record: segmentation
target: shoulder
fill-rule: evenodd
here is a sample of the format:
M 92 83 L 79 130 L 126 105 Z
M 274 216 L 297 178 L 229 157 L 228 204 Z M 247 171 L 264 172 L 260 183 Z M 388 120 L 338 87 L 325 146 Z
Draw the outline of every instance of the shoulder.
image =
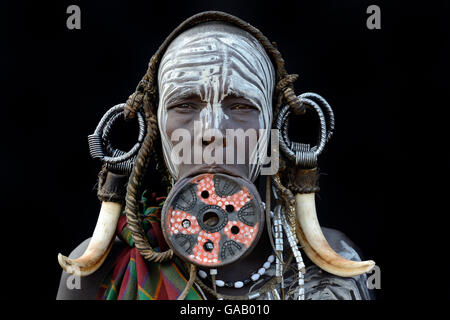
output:
M 356 245 L 353 241 L 342 232 L 338 230 L 330 228 L 322 227 L 322 231 L 329 244 L 338 254 L 347 259 L 357 261 L 361 261 L 362 254 L 360 249 Z
M 116 237 L 115 241 L 111 250 L 101 267 L 91 275 L 77 279 L 73 276 L 63 271 L 62 272 L 56 299 L 59 300 L 91 300 L 95 299 L 100 285 L 103 280 L 109 271 L 114 267 L 114 263 L 117 257 L 122 251 L 126 247 L 125 243 Z M 79 257 L 84 253 L 88 246 L 91 239 L 90 237 L 77 246 L 70 254 L 69 258 L 75 259 Z
M 365 274 L 353 277 L 339 277 L 322 270 L 314 264 L 307 266 L 305 278 L 305 296 L 307 300 L 369 300 L 374 299 L 373 293 L 367 287 L 366 282 L 367 278 Z M 355 261 L 361 261 L 361 251 L 344 233 L 336 229 L 326 228 L 322 227 L 322 231 L 329 244 L 338 254 L 347 259 Z

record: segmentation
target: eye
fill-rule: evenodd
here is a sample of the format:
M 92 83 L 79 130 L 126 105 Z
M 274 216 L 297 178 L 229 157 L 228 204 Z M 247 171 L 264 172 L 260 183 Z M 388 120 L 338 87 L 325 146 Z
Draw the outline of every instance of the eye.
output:
M 169 106 L 168 109 L 169 110 L 173 109 L 177 111 L 184 112 L 188 112 L 192 110 L 195 110 L 195 107 L 193 105 L 186 103 L 182 103 L 184 104 L 173 105 L 175 106 Z
M 258 110 L 255 106 L 244 104 L 236 104 L 230 107 L 231 110 Z

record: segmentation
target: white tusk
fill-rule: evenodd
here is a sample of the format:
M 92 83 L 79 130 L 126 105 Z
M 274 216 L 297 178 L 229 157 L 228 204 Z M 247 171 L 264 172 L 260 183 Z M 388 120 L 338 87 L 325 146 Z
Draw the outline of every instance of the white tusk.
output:
M 296 194 L 296 208 L 299 225 L 297 232 L 300 243 L 308 257 L 317 265 L 322 269 L 334 275 L 345 277 L 350 277 L 362 274 L 368 272 L 375 266 L 375 262 L 371 260 L 363 261 L 354 261 L 346 259 L 337 254 L 330 246 L 323 234 L 317 218 L 315 200 L 315 193 L 310 193 L 306 194 Z
M 59 263 L 65 272 L 79 276 L 86 276 L 91 274 L 97 270 L 103 263 L 110 251 L 115 238 L 114 236 L 120 214 L 122 210 L 122 206 L 120 203 L 112 202 L 102 202 L 98 220 L 93 235 L 86 250 L 81 257 L 75 259 L 71 259 L 58 253 L 58 259 Z

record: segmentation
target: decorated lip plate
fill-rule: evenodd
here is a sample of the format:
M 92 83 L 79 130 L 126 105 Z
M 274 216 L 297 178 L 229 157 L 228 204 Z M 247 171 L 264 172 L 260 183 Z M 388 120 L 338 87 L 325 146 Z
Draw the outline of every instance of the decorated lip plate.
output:
M 163 233 L 168 244 L 179 257 L 198 266 L 210 268 L 218 268 L 238 261 L 253 250 L 262 232 L 264 221 L 263 207 L 258 193 L 254 185 L 241 178 L 220 174 L 202 174 L 193 178 L 187 179 L 171 191 L 163 207 L 161 218 Z

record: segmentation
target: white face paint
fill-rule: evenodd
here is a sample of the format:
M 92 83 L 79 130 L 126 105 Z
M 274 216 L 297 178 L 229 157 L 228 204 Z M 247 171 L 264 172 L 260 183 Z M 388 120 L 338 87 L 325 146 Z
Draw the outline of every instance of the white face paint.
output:
M 242 29 L 223 23 L 212 22 L 199 25 L 186 31 L 180 35 L 170 44 L 161 61 L 158 74 L 159 92 L 160 97 L 158 111 L 158 119 L 165 160 L 173 179 L 178 179 L 179 169 L 171 160 L 171 152 L 173 145 L 166 131 L 168 116 L 167 107 L 182 100 L 188 96 L 197 95 L 205 104 L 199 115 L 199 120 L 202 124 L 203 130 L 210 129 L 216 129 L 223 130 L 222 122 L 228 118 L 222 107 L 222 101 L 229 95 L 244 97 L 259 109 L 258 116 L 259 128 L 254 129 L 271 129 L 272 116 L 272 96 L 274 85 L 274 68 L 262 45 L 252 36 Z M 261 161 L 254 160 L 258 155 L 257 148 L 251 151 L 249 170 L 248 178 L 254 181 L 259 174 Z M 260 136 L 258 141 L 260 154 L 266 154 L 269 134 L 267 130 L 267 134 Z

